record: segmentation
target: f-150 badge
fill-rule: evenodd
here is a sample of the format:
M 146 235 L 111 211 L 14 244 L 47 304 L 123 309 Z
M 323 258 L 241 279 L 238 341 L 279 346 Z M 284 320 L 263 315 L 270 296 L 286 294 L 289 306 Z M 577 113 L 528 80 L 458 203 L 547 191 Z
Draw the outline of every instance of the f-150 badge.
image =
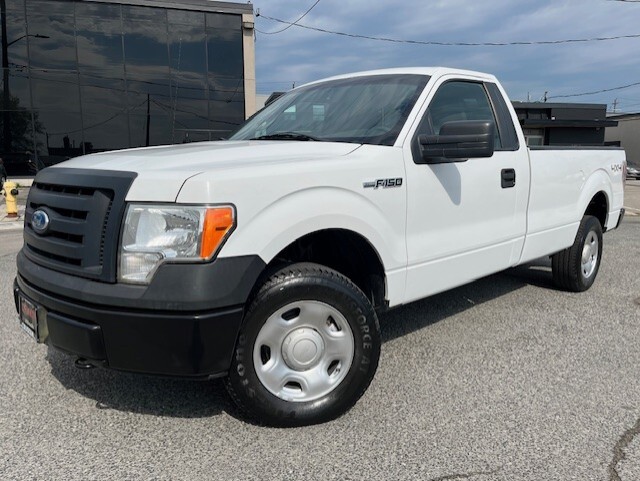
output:
M 363 185 L 364 188 L 371 188 L 375 189 L 382 188 L 387 188 L 398 187 L 402 186 L 403 180 L 402 178 L 390 178 L 386 179 L 378 179 L 374 181 L 364 182 Z

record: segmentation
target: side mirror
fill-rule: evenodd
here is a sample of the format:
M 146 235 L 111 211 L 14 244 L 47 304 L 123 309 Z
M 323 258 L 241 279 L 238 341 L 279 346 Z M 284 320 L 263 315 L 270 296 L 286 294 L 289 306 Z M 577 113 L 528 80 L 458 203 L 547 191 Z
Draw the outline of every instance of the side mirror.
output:
M 492 157 L 494 150 L 494 121 L 452 121 L 443 124 L 438 135 L 420 135 L 418 139 L 421 156 L 417 163 L 428 164 L 462 162 L 472 158 Z

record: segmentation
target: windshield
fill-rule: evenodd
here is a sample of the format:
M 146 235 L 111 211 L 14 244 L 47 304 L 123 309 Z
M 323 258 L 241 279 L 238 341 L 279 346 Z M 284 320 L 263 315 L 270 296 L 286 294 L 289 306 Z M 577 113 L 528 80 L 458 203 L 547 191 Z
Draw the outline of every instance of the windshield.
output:
M 232 136 L 229 140 L 306 140 L 362 143 L 378 145 L 393 145 L 408 115 L 429 79 L 426 75 L 402 74 L 357 77 L 328 81 L 293 90 L 282 96 L 251 118 Z

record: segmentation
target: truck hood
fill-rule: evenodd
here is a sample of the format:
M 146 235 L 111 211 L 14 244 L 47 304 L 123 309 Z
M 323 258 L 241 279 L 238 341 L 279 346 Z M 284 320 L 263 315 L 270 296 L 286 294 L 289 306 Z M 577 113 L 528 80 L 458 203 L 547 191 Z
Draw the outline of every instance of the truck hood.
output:
M 343 156 L 359 148 L 361 144 L 305 141 L 219 141 L 123 150 L 98 153 L 80 157 L 58 164 L 52 168 L 59 167 L 85 169 L 98 169 L 134 172 L 138 174 L 126 199 L 130 201 L 157 201 L 174 202 L 182 186 L 187 179 L 204 172 L 214 172 L 218 170 L 256 167 L 257 165 L 296 163 L 308 160 L 318 160 Z

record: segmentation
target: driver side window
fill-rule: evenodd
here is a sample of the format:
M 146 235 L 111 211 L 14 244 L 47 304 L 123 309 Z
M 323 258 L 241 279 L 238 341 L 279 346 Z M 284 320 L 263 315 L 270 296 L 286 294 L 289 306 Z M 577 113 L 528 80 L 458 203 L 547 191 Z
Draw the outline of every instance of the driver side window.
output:
M 481 83 L 465 81 L 451 81 L 440 86 L 429 106 L 418 128 L 418 135 L 423 134 L 438 135 L 442 126 L 446 123 L 452 121 L 477 120 L 488 120 L 493 122 L 495 126 L 495 149 L 500 150 L 502 146 L 496 120 L 488 97 L 484 87 Z

